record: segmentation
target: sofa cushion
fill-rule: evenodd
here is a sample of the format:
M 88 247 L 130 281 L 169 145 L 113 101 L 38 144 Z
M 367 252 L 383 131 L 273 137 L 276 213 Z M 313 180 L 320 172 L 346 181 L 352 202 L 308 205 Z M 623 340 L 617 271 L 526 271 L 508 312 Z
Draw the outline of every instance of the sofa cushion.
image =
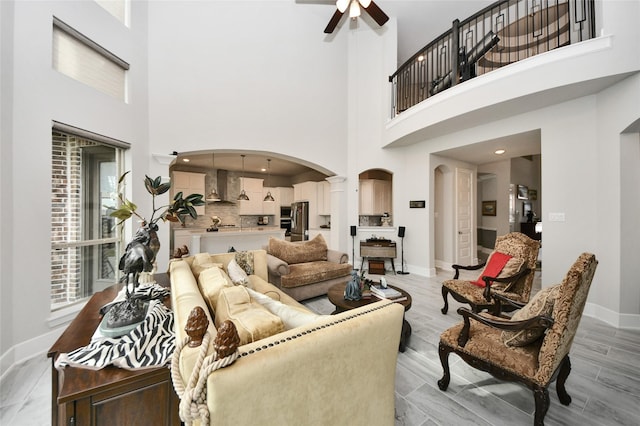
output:
M 192 262 L 190 266 L 195 278 L 198 279 L 201 272 L 205 270 L 213 267 L 218 268 L 222 268 L 223 264 L 217 262 L 213 262 L 209 254 L 207 253 L 199 253 L 194 256 Z
M 314 239 L 307 241 L 295 242 L 291 242 L 274 238 L 269 238 L 268 253 L 290 264 L 294 264 L 318 261 L 327 261 L 327 248 L 326 242 L 320 233 Z
M 300 308 L 288 305 L 276 300 L 271 297 L 250 289 L 246 289 L 253 300 L 265 307 L 267 309 L 273 314 L 279 317 L 287 330 L 312 323 L 322 316 L 312 312 L 305 308 Z
M 242 286 L 226 287 L 220 291 L 217 302 L 214 321 L 217 328 L 226 320 L 232 321 L 236 327 L 240 338 L 240 344 L 242 345 L 265 338 L 278 333 L 284 330 L 284 325 L 281 319 L 267 310 L 267 309 L 258 303 L 252 300 L 246 288 Z
M 204 299 L 207 304 L 212 315 L 214 314 L 219 293 L 223 288 L 233 286 L 228 281 L 226 275 L 222 269 L 215 267 L 217 268 L 210 268 L 202 271 L 199 275 L 197 282 L 201 293 Z
M 313 262 L 301 263 L 290 265 L 290 274 L 281 277 L 281 286 L 285 288 L 292 288 L 323 281 L 350 275 L 352 268 L 351 264 L 341 264 L 325 261 L 317 261 Z
M 246 286 L 249 285 L 248 275 L 242 267 L 237 263 L 235 259 L 232 259 L 227 266 L 227 270 L 230 278 L 233 284 Z
M 532 298 L 530 302 L 512 316 L 512 321 L 519 321 L 529 319 L 541 315 L 552 317 L 555 300 L 559 292 L 560 286 L 556 285 L 541 290 Z M 502 339 L 505 345 L 510 346 L 525 346 L 532 343 L 541 337 L 544 333 L 545 329 L 541 327 L 531 327 L 524 330 L 516 331 L 502 331 Z

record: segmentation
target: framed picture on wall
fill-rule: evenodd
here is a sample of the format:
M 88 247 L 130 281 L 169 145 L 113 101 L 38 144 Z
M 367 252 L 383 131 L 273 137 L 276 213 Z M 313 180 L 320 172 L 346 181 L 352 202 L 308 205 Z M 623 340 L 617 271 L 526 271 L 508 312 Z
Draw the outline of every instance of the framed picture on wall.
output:
M 494 200 L 490 201 L 482 201 L 482 215 L 485 216 L 496 216 L 496 202 L 497 201 Z
M 524 185 L 517 185 L 517 198 L 523 200 L 528 200 L 528 187 Z
M 524 202 L 523 203 L 523 217 L 526 217 L 532 210 L 532 203 L 528 201 Z

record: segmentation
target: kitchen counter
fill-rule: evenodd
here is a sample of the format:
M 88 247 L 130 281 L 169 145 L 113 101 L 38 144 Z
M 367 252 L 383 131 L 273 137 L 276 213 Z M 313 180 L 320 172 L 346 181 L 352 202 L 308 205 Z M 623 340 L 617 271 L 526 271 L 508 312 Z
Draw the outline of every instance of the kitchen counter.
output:
M 190 254 L 194 254 L 203 252 L 212 253 L 219 253 L 228 252 L 232 246 L 237 251 L 260 249 L 267 245 L 270 238 L 285 239 L 285 230 L 274 226 L 273 227 L 229 228 L 221 228 L 215 232 L 209 232 L 204 229 L 182 229 L 174 231 L 174 238 L 177 242 L 178 237 L 189 237 L 189 246 Z

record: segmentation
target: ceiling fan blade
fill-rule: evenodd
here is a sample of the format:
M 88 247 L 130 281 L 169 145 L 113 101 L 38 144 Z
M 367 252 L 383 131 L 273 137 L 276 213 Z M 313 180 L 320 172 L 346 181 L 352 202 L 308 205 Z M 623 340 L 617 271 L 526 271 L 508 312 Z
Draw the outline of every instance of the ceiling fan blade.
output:
M 377 24 L 381 26 L 389 20 L 389 17 L 372 1 L 365 9 L 374 20 Z
M 324 32 L 325 33 L 329 34 L 333 32 L 342 17 L 343 13 L 336 9 L 336 10 L 325 29 Z

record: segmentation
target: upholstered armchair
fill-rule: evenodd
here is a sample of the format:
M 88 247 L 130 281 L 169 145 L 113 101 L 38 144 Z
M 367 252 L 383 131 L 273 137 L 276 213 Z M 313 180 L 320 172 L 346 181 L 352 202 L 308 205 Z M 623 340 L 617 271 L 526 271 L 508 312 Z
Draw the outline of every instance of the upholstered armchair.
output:
M 532 390 L 535 402 L 534 425 L 542 425 L 550 403 L 548 386 L 557 379 L 556 389 L 560 402 L 564 405 L 570 404 L 571 399 L 564 386 L 571 369 L 569 353 L 584 307 L 597 264 L 594 254 L 583 253 L 571 267 L 561 284 L 543 289 L 525 306 L 510 318 L 492 316 L 488 313 L 475 313 L 463 307 L 457 310 L 464 317 L 462 322 L 448 329 L 440 335 L 439 353 L 444 373 L 437 386 L 445 392 L 450 382 L 450 374 L 448 358 L 451 352 L 455 353 L 471 366 L 489 373 L 500 379 L 520 382 Z
M 478 312 L 489 309 L 496 312 L 497 308 L 494 300 L 491 296 L 492 293 L 499 293 L 516 302 L 527 303 L 530 297 L 534 276 L 540 243 L 519 232 L 513 232 L 497 238 L 494 250 L 485 264 L 469 266 L 451 265 L 456 270 L 453 279 L 444 281 L 442 285 L 442 293 L 444 305 L 441 311 L 445 315 L 448 311 L 448 294 L 461 303 L 469 304 L 473 312 Z M 478 270 L 484 268 L 476 281 L 460 279 L 460 270 Z

